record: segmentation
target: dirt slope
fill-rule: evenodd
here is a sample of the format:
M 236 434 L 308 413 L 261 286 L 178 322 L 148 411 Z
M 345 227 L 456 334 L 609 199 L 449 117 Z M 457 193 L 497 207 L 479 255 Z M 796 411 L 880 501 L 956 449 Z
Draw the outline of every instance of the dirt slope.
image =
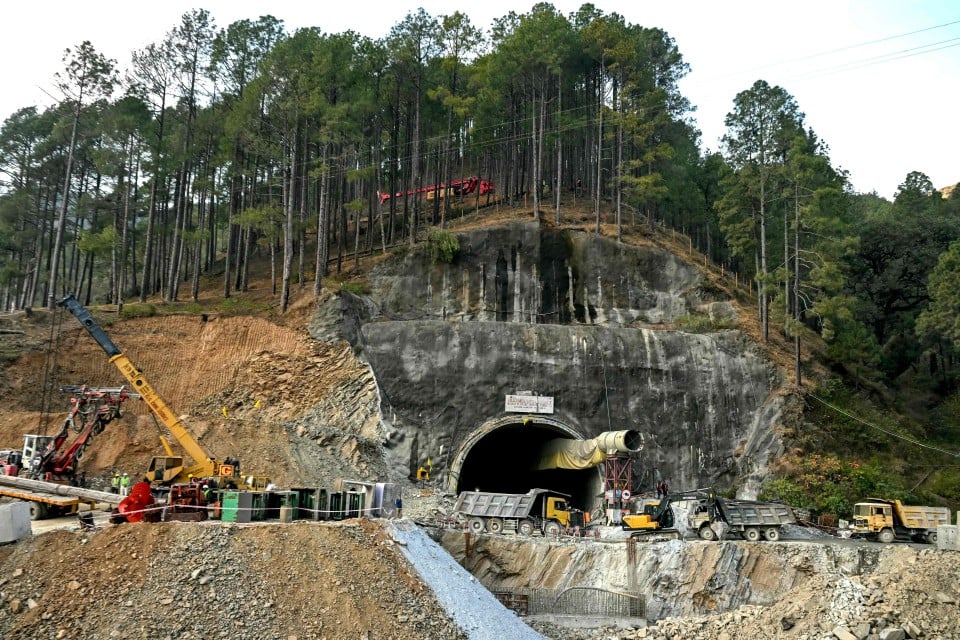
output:
M 379 524 L 361 519 L 340 523 L 298 523 L 282 526 L 167 523 L 114 526 L 95 533 L 51 532 L 0 549 L 0 636 L 10 640 L 134 638 L 219 639 L 281 639 L 445 640 L 464 638 Z
M 270 475 L 279 485 L 328 486 L 338 477 L 369 479 L 386 476 L 380 454 L 372 444 L 380 443 L 375 390 L 370 369 L 359 363 L 346 343 L 314 341 L 307 335 L 305 322 L 288 325 L 257 317 L 174 315 L 116 321 L 97 312 L 98 319 L 116 345 L 141 369 L 150 383 L 194 435 L 215 457 L 239 456 L 245 472 Z M 56 385 L 73 384 L 114 387 L 127 382 L 98 345 L 69 313 L 63 318 L 60 338 L 49 342 L 49 319 L 35 311 L 32 323 L 18 323 L 28 333 L 0 336 L 9 349 L 18 342 L 23 352 L 4 367 L 0 380 L 5 409 L 0 415 L 0 448 L 20 448 L 24 433 L 54 434 L 59 428 L 69 406 L 69 395 L 53 394 L 47 414 L 37 411 L 45 371 L 54 371 L 48 354 L 56 353 Z M 162 453 L 158 436 L 162 433 L 141 401 L 129 400 L 123 406 L 125 417 L 108 425 L 108 430 L 89 447 L 81 465 L 95 489 L 116 469 L 137 475 L 147 468 L 151 457 Z

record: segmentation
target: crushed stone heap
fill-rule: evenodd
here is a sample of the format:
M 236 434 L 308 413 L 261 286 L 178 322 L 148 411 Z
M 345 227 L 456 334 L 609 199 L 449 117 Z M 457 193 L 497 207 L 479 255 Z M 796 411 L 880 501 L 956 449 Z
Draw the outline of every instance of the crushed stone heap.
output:
M 246 525 L 179 523 L 124 525 L 93 532 L 52 531 L 0 549 L 0 636 L 9 640 L 136 638 L 191 640 L 275 640 L 337 639 L 448 640 L 467 639 L 467 635 L 455 624 L 379 522 L 352 519 L 341 523 L 311 523 Z

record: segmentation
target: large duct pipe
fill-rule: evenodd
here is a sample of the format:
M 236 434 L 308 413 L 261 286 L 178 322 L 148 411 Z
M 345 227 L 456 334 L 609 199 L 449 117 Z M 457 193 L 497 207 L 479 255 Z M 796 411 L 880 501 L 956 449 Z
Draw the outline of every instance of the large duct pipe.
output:
M 643 439 L 639 432 L 632 430 L 603 432 L 595 438 L 587 440 L 577 440 L 566 438 L 558 438 L 547 442 L 541 450 L 540 459 L 536 466 L 536 470 L 563 469 L 580 470 L 590 468 L 603 463 L 607 455 L 621 453 L 634 453 L 642 449 Z
M 0 475 L 0 485 L 36 492 L 64 496 L 70 496 L 88 500 L 116 505 L 122 500 L 123 496 L 105 492 L 67 485 L 36 480 L 14 476 Z
M 632 453 L 640 451 L 643 444 L 643 440 L 640 432 L 632 430 L 625 430 L 621 431 L 611 431 L 602 433 L 594 439 L 597 443 L 598 448 L 607 454 L 620 453 Z

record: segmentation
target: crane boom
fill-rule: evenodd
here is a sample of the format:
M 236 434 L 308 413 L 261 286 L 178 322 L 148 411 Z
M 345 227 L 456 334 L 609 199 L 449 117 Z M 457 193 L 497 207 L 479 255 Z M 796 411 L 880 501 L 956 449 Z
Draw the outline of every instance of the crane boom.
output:
M 193 467 L 183 467 L 181 462 L 175 476 L 185 476 L 189 474 L 199 477 L 216 476 L 235 476 L 238 472 L 237 465 L 221 464 L 195 439 L 182 422 L 171 410 L 129 358 L 118 348 L 85 307 L 78 302 L 71 293 L 57 303 L 65 307 L 73 314 L 107 354 L 110 362 L 116 366 L 148 406 L 153 414 L 160 420 L 195 463 Z M 174 467 L 164 463 L 159 469 L 156 457 L 148 476 L 151 481 L 172 481 L 169 471 L 173 471 Z M 153 477 L 150 474 L 160 474 Z

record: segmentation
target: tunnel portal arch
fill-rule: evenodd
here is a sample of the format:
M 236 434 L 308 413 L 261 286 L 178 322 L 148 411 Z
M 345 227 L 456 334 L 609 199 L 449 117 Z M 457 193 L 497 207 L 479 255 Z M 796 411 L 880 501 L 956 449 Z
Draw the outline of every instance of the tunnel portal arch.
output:
M 579 470 L 559 469 L 537 470 L 541 450 L 547 442 L 560 438 L 583 440 L 583 436 L 564 422 L 548 416 L 519 414 L 498 418 L 487 422 L 474 431 L 461 443 L 451 462 L 447 489 L 454 493 L 467 490 L 475 490 L 508 493 L 524 493 L 533 488 L 543 488 L 569 494 L 572 506 L 592 512 L 599 504 L 602 487 L 602 466 Z

